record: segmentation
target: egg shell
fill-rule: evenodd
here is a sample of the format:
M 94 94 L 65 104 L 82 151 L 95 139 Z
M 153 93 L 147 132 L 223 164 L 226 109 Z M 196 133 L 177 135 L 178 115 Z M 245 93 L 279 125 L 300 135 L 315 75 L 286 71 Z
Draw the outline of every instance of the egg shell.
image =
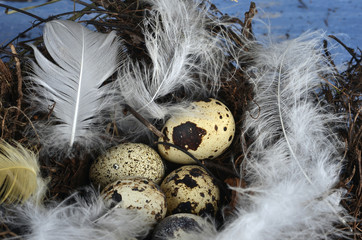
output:
M 189 239 L 188 235 L 196 232 L 200 232 L 206 228 L 213 228 L 213 225 L 205 219 L 199 216 L 193 214 L 187 213 L 180 213 L 171 215 L 162 220 L 155 228 L 152 236 L 152 240 L 178 240 Z
M 192 213 L 198 215 L 202 215 L 206 214 L 211 215 L 215 215 L 218 209 L 218 205 L 220 197 L 220 192 L 218 187 L 212 177 L 202 168 L 196 165 L 185 165 L 171 172 L 163 181 L 161 185 L 161 189 L 165 194 L 168 208 L 167 209 L 167 214 L 169 215 L 177 213 Z
M 165 136 L 159 138 L 159 142 L 164 142 L 171 143 L 180 147 L 190 153 L 199 160 L 204 159 L 214 159 L 223 153 L 232 143 L 235 133 L 235 122 L 231 111 L 221 102 L 215 99 L 207 99 L 209 100 L 194 102 L 190 107 L 189 114 L 171 117 L 165 124 L 162 131 Z M 161 156 L 165 159 L 169 161 L 181 164 L 195 164 L 194 160 L 186 154 L 179 150 L 170 146 L 159 144 L 158 149 Z
M 106 206 L 110 208 L 117 207 L 127 209 L 132 209 L 136 210 L 145 217 L 146 221 L 147 221 L 151 224 L 155 224 L 161 220 L 166 216 L 167 208 L 165 196 L 161 190 L 159 186 L 152 181 L 148 179 L 144 178 L 131 178 L 122 179 L 110 184 L 105 187 L 101 194 L 104 200 Z
M 91 165 L 89 175 L 90 179 L 96 187 L 99 185 L 102 189 L 107 185 L 121 178 L 130 176 L 143 177 L 150 179 L 156 183 L 160 183 L 164 175 L 165 170 L 163 162 L 157 151 L 147 145 L 139 143 L 125 143 L 111 148 L 103 155 L 97 158 Z

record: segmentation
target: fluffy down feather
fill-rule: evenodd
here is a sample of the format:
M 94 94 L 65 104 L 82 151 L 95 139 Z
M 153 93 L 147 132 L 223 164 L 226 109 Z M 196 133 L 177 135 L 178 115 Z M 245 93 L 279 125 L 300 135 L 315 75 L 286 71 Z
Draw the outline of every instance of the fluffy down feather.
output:
M 71 196 L 62 202 L 58 203 L 54 202 L 45 206 L 41 204 L 40 205 L 34 204 L 29 200 L 23 205 L 11 206 L 7 206 L 0 213 L 2 221 L 13 228 L 19 229 L 23 231 L 22 235 L 15 239 L 40 240 L 86 240 L 90 239 L 99 240 L 128 240 L 146 236 L 151 227 L 143 218 L 130 210 L 117 208 L 110 210 L 105 206 L 103 200 L 94 189 L 89 188 L 86 192 L 87 197 L 81 196 L 82 194 L 76 193 Z
M 340 144 L 332 129 L 340 120 L 326 109 L 321 102 L 316 102 L 314 94 L 322 82 L 322 75 L 331 71 L 324 57 L 320 48 L 324 35 L 320 33 L 309 33 L 298 38 L 280 43 L 270 43 L 264 46 L 258 44 L 248 52 L 243 53 L 249 58 L 254 59 L 252 66 L 249 70 L 255 93 L 254 101 L 251 105 L 244 124 L 245 133 L 255 140 L 253 144 L 247 150 L 248 157 L 245 161 L 245 179 L 250 185 L 247 189 L 235 188 L 239 193 L 239 201 L 237 217 L 228 223 L 216 239 L 268 240 L 287 239 L 328 239 L 341 233 L 334 227 L 334 223 L 343 223 L 344 210 L 339 204 L 343 191 L 334 188 L 338 180 L 341 167 Z
M 150 121 L 163 119 L 167 116 L 177 114 L 184 111 L 186 105 L 196 97 L 209 96 L 219 88 L 219 76 L 224 59 L 219 37 L 206 30 L 208 22 L 208 10 L 205 6 L 201 6 L 199 1 L 185 0 L 146 0 L 152 5 L 152 9 L 147 12 L 144 21 L 144 27 L 145 43 L 152 63 L 149 68 L 145 62 L 134 62 L 130 59 L 126 59 L 120 68 L 118 80 L 120 87 L 120 91 L 125 103 L 133 108 Z M 185 91 L 185 97 L 177 103 L 166 102 L 160 103 L 159 99 L 179 91 Z M 124 131 L 134 130 L 136 125 L 133 117 L 126 117 L 121 119 L 120 126 Z
M 37 130 L 46 149 L 59 150 L 64 150 L 69 153 L 76 142 L 85 148 L 102 145 L 99 139 L 106 127 L 99 123 L 104 123 L 104 111 L 115 104 L 113 91 L 109 84 L 102 85 L 116 70 L 118 66 L 118 51 L 119 45 L 115 33 L 104 34 L 91 31 L 80 24 L 71 21 L 55 20 L 47 23 L 44 28 L 44 43 L 55 64 L 43 56 L 38 49 L 33 46 L 35 56 L 37 63 L 33 62 L 32 67 L 33 72 L 30 76 L 27 87 L 30 91 L 29 97 L 35 112 L 51 113 L 49 121 L 42 122 Z

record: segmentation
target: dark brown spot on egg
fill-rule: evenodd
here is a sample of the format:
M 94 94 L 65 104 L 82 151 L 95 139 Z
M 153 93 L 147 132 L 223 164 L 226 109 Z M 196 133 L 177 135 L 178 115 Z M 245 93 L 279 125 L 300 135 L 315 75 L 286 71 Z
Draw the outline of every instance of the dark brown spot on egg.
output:
M 205 196 L 205 194 L 201 192 L 200 195 L 203 199 Z
M 231 135 L 228 140 L 229 141 L 231 141 L 233 137 Z
M 218 126 L 216 124 L 214 127 L 215 131 L 219 130 L 218 129 Z
M 181 183 L 185 185 L 190 188 L 193 188 L 198 186 L 197 182 L 188 175 L 185 175 L 183 179 L 177 180 L 176 179 L 175 184 L 179 184 Z
M 197 177 L 202 176 L 203 172 L 201 169 L 197 168 L 192 168 L 190 171 L 190 175 L 194 177 Z
M 226 114 L 227 117 L 229 117 L 229 114 Z
M 181 202 L 176 208 L 172 210 L 172 214 L 181 213 L 191 213 L 192 209 L 190 200 L 186 202 Z
M 224 127 L 223 130 L 226 131 L 227 131 L 227 127 Z
M 116 191 L 114 191 L 111 197 L 112 200 L 118 203 L 122 201 L 122 195 L 120 194 Z
M 179 175 L 177 174 L 174 175 L 166 180 L 167 183 L 171 181 L 177 181 L 175 180 L 179 179 Z
M 178 126 L 174 128 L 172 136 L 174 144 L 186 150 L 190 149 L 196 151 L 201 143 L 202 142 L 202 138 L 207 132 L 205 129 L 197 127 L 197 125 L 189 121 L 185 123 Z
M 221 114 L 219 117 L 221 120 L 223 118 Z
M 215 103 L 218 105 L 222 105 L 220 102 L 216 101 Z
M 132 191 L 135 191 L 142 192 L 146 190 L 144 188 L 140 188 L 137 186 L 135 187 L 134 188 L 133 186 Z

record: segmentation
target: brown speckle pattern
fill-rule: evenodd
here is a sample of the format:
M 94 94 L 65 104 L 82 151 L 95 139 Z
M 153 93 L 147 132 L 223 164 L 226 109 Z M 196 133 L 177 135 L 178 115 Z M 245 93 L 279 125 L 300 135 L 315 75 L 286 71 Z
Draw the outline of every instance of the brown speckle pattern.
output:
M 147 145 L 138 143 L 123 143 L 108 150 L 107 153 L 99 157 L 91 166 L 89 174 L 91 180 L 96 187 L 100 186 L 102 188 L 111 183 L 121 178 L 130 176 L 139 177 L 144 177 L 152 180 L 157 183 L 159 183 L 163 177 L 165 172 L 163 161 L 156 151 Z
M 219 197 L 219 189 L 214 183 L 213 179 L 207 174 L 205 170 L 198 166 L 194 165 L 187 165 L 173 171 L 164 179 L 161 185 L 161 189 L 165 194 L 168 207 L 167 212 L 168 214 L 183 213 L 191 213 L 199 215 L 207 214 L 214 215 L 216 214 L 218 207 Z
M 157 185 L 153 182 L 149 180 L 142 178 L 124 178 L 108 185 L 102 192 L 101 195 L 103 198 L 106 206 L 111 207 L 115 206 L 126 209 L 133 209 L 138 211 L 144 216 L 145 220 L 153 224 L 157 223 L 164 218 L 166 214 L 167 208 L 166 198 L 164 194 Z
M 170 118 L 166 123 L 162 131 L 165 135 L 165 137 L 158 140 L 171 143 L 179 146 L 191 153 L 194 156 L 200 160 L 215 158 L 222 154 L 231 145 L 235 132 L 235 122 L 231 112 L 226 106 L 219 101 L 211 98 L 206 101 L 193 102 L 194 111 L 190 106 L 190 114 L 185 114 L 185 116 L 175 116 Z M 195 162 L 191 158 L 181 151 L 171 147 L 160 144 L 158 147 L 160 155 L 166 160 L 181 164 L 192 164 Z

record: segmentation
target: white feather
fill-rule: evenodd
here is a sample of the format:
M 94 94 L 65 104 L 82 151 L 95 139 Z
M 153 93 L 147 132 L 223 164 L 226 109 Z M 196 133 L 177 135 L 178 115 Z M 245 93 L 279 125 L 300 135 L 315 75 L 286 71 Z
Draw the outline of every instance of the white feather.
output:
M 247 157 L 245 161 L 245 179 L 250 185 L 246 188 L 235 188 L 239 193 L 239 201 L 237 217 L 227 223 L 216 239 L 266 240 L 291 239 L 329 239 L 336 235 L 343 234 L 334 227 L 335 223 L 343 224 L 344 209 L 339 205 L 343 190 L 334 188 L 338 181 L 341 168 L 340 144 L 331 127 L 340 120 L 328 111 L 320 102 L 316 102 L 314 95 L 321 83 L 323 74 L 332 72 L 321 52 L 321 41 L 324 35 L 319 33 L 313 33 L 304 35 L 296 39 L 278 43 L 270 43 L 265 46 L 257 44 L 244 54 L 253 60 L 252 66 L 249 70 L 255 93 L 254 100 L 251 105 L 244 124 L 245 133 L 255 140 L 247 151 Z
M 89 188 L 87 191 L 87 197 L 82 197 L 80 193 L 75 193 L 67 199 L 59 203 L 54 202 L 45 206 L 33 204 L 30 200 L 21 206 L 7 206 L 0 214 L 2 222 L 12 227 L 24 231 L 18 236 L 10 239 L 41 240 L 86 240 L 90 239 L 99 240 L 128 240 L 145 237 L 148 233 L 151 227 L 144 218 L 132 210 L 117 208 L 110 210 L 105 206 L 103 200 L 94 189 Z
M 33 90 L 30 97 L 36 111 L 48 112 L 54 106 L 51 112 L 51 117 L 45 126 L 39 127 L 38 131 L 41 135 L 42 141 L 46 147 L 61 149 L 71 148 L 76 142 L 87 147 L 95 143 L 100 145 L 101 141 L 96 141 L 101 134 L 102 126 L 96 125 L 101 122 L 102 116 L 101 112 L 115 103 L 110 100 L 112 92 L 109 84 L 101 86 L 115 71 L 118 66 L 118 50 L 119 44 L 114 32 L 107 34 L 93 32 L 79 24 L 71 21 L 56 20 L 46 23 L 44 30 L 44 43 L 55 64 L 42 55 L 38 49 L 33 46 L 35 56 L 37 63 L 32 63 L 33 72 L 29 78 L 31 81 L 28 87 Z
M 185 0 L 146 0 L 152 5 L 152 9 L 146 12 L 144 23 L 145 44 L 152 63 L 150 67 L 144 62 L 134 62 L 127 58 L 119 72 L 118 81 L 120 85 L 120 91 L 125 103 L 133 108 L 149 121 L 163 119 L 167 116 L 183 112 L 186 105 L 196 97 L 209 96 L 219 87 L 219 77 L 224 58 L 219 38 L 205 29 L 209 21 L 207 15 L 208 9 L 201 6 L 199 1 Z M 159 103 L 160 98 L 181 90 L 185 92 L 186 97 L 177 103 L 165 102 Z M 123 118 L 120 125 L 124 129 L 135 127 L 135 120 L 131 118 Z

